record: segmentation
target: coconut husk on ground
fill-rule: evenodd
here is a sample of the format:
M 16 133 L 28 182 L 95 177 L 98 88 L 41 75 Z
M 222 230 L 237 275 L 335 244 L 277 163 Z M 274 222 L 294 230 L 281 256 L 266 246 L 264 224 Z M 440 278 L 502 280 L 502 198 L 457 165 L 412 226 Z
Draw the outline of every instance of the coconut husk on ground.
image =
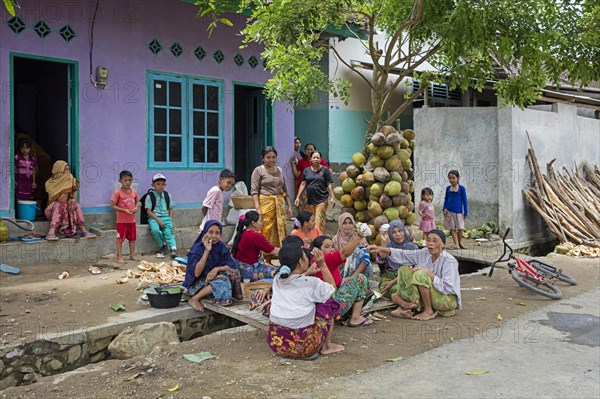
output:
M 140 280 L 136 289 L 139 290 L 146 288 L 151 285 L 163 285 L 184 282 L 185 276 L 186 266 L 174 261 L 170 264 L 164 262 L 154 263 L 142 260 L 137 267 L 137 270 L 128 270 L 126 273 L 126 277 L 131 278 L 139 278 Z

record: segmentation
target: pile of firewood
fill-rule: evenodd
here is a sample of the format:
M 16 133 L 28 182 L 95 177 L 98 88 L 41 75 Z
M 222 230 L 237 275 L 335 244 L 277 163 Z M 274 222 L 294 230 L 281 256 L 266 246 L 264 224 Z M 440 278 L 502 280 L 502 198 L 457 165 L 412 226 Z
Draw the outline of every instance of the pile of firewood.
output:
M 533 208 L 540 214 L 551 230 L 559 239 L 561 244 L 570 243 L 596 248 L 600 248 L 600 170 L 596 165 L 593 170 L 587 166 L 583 166 L 584 177 L 579 176 L 576 168 L 572 170 L 563 167 L 563 172 L 555 172 L 553 165 L 554 160 L 547 164 L 547 175 L 542 174 L 529 134 L 527 133 L 530 148 L 526 157 L 532 175 L 533 185 L 523 190 L 523 194 Z

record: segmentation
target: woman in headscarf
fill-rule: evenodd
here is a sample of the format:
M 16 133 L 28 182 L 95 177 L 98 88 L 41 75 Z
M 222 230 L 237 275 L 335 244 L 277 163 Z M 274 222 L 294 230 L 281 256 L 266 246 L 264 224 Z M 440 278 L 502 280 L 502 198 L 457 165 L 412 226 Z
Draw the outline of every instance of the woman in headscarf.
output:
M 383 295 L 389 298 L 397 291 L 397 279 L 398 269 L 403 265 L 386 256 L 380 256 L 379 253 L 376 257 L 376 261 L 379 265 L 380 269 L 380 278 L 379 289 Z M 410 241 L 409 234 L 406 228 L 402 222 L 398 220 L 393 220 L 389 225 L 387 232 L 389 238 L 385 247 L 406 250 L 417 250 L 418 246 Z
M 345 258 L 345 263 L 341 272 L 342 276 L 343 282 L 347 281 L 355 275 L 359 274 L 363 274 L 369 279 L 373 272 L 370 255 L 366 249 L 368 244 L 365 238 L 363 237 L 356 248 L 351 255 Z M 338 223 L 339 228 L 337 234 L 333 236 L 333 245 L 335 250 L 341 250 L 349 244 L 358 234 L 355 227 L 355 218 L 349 213 L 342 213 L 339 218 Z
M 232 285 L 229 277 L 225 273 L 235 267 L 235 263 L 228 248 L 221 240 L 222 228 L 221 224 L 215 220 L 210 220 L 205 223 L 203 230 L 194 243 L 189 252 L 185 278 L 183 286 L 191 297 L 188 301 L 189 305 L 199 312 L 204 312 L 204 307 L 200 300 L 212 295 L 218 304 L 227 305 L 232 304 Z
M 369 250 L 386 256 L 398 264 L 407 264 L 411 266 L 402 266 L 398 269 L 397 286 L 397 292 L 392 295 L 392 301 L 400 306 L 391 312 L 391 316 L 421 320 L 430 320 L 438 315 L 445 316 L 454 315 L 461 306 L 460 278 L 457 260 L 445 250 L 446 238 L 445 234 L 439 230 L 431 230 L 426 237 L 427 248 L 411 250 L 381 247 L 373 245 L 368 247 Z
M 45 214 L 50 223 L 50 227 L 46 239 L 50 241 L 54 241 L 58 240 L 56 233 L 62 234 L 66 237 L 74 237 L 77 233 L 77 228 L 81 229 L 81 233 L 84 238 L 95 238 L 96 235 L 86 230 L 83 214 L 80 206 L 76 200 L 79 181 L 71 173 L 70 167 L 67 162 L 59 160 L 54 163 L 51 178 L 46 181 L 45 186 L 48 197 L 48 204 L 45 210 Z

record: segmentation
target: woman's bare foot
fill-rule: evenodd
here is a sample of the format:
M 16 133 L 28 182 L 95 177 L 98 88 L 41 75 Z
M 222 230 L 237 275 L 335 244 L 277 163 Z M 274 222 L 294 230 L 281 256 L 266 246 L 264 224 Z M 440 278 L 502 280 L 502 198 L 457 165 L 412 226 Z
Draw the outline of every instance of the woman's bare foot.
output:
M 120 264 L 124 264 L 126 263 L 124 259 L 121 257 L 116 259 L 116 263 Z
M 411 319 L 413 318 L 412 313 L 412 311 L 408 309 L 404 309 L 400 307 L 399 307 L 394 310 L 390 312 L 390 315 L 394 317 L 402 318 Z
M 406 310 L 410 310 L 418 308 L 419 304 L 419 300 L 417 300 L 410 302 L 407 301 L 403 298 L 397 294 L 393 294 L 391 298 L 393 302 L 401 307 L 402 309 Z
M 130 260 L 135 261 L 139 261 L 139 258 L 138 258 L 134 256 L 130 256 L 129 259 Z
M 203 312 L 205 309 L 203 305 L 200 301 L 200 300 L 194 298 L 190 298 L 188 301 L 188 304 L 194 309 L 199 312 Z
M 329 343 L 326 348 L 321 349 L 320 354 L 325 355 L 337 353 L 342 351 L 345 349 L 343 345 L 333 343 Z
M 423 311 L 423 312 L 416 315 L 413 318 L 417 320 L 429 320 L 434 318 L 437 316 L 437 312 L 429 311 Z

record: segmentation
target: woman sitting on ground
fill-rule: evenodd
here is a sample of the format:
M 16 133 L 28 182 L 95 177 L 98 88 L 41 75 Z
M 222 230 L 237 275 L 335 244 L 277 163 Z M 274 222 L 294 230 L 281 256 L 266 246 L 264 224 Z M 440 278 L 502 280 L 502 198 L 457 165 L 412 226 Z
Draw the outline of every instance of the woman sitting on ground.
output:
M 364 274 L 368 278 L 372 277 L 373 269 L 369 253 L 366 249 L 368 244 L 365 238 L 362 238 L 351 254 L 345 257 L 345 263 L 342 272 L 342 277 L 344 281 L 358 274 Z M 334 250 L 341 250 L 359 234 L 355 226 L 355 218 L 349 213 L 342 213 L 339 218 L 338 223 L 338 231 L 334 236 L 332 240 Z
M 451 255 L 445 251 L 446 236 L 439 230 L 433 230 L 428 233 L 426 241 L 427 248 L 416 250 L 407 250 L 383 247 L 372 245 L 367 249 L 377 252 L 382 256 L 386 255 L 391 260 L 399 264 L 407 264 L 413 267 L 402 266 L 398 269 L 397 292 L 393 294 L 391 298 L 399 307 L 391 313 L 394 317 L 412 318 L 419 320 L 426 320 L 433 319 L 436 315 L 447 316 L 454 315 L 456 310 L 461 308 L 460 277 L 458 267 L 458 261 Z M 421 312 L 413 316 L 413 312 Z
M 58 240 L 56 233 L 62 234 L 66 237 L 74 237 L 77 233 L 77 227 L 81 230 L 82 237 L 87 238 L 95 238 L 96 235 L 88 231 L 85 226 L 84 217 L 80 205 L 76 200 L 79 182 L 71 173 L 70 167 L 67 162 L 59 160 L 54 163 L 52 170 L 52 177 L 46 181 L 45 186 L 48 196 L 48 204 L 44 212 L 47 218 L 50 222 L 50 227 L 45 240 L 54 241 Z
M 267 342 L 272 351 L 279 355 L 294 358 L 311 360 L 317 357 L 319 353 L 325 355 L 335 353 L 345 349 L 342 345 L 331 343 L 330 338 L 333 331 L 333 323 L 330 312 L 337 305 L 331 298 L 335 290 L 335 282 L 324 262 L 323 252 L 315 248 L 312 253 L 316 263 L 310 264 L 311 253 L 306 249 L 302 249 L 300 241 L 289 237 L 283 244 L 279 254 L 279 259 L 282 265 L 273 282 L 269 325 L 267 336 Z M 322 279 L 314 277 L 317 265 L 323 272 Z
M 237 226 L 236 236 L 231 251 L 242 278 L 250 280 L 251 282 L 268 278 L 273 278 L 279 268 L 266 264 L 261 261 L 261 251 L 266 255 L 272 255 L 277 256 L 280 250 L 272 244 L 261 234 L 262 226 L 261 218 L 259 213 L 252 210 L 241 216 Z
M 227 305 L 232 303 L 232 286 L 229 277 L 221 273 L 236 267 L 227 245 L 221 242 L 222 226 L 217 220 L 210 220 L 205 223 L 202 231 L 189 251 L 185 279 L 182 285 L 191 297 L 188 301 L 189 305 L 199 312 L 204 312 L 204 307 L 200 300 L 212 295 L 219 304 Z
M 402 265 L 385 256 L 381 256 L 377 255 L 376 260 L 380 268 L 380 276 L 379 289 L 385 297 L 390 298 L 397 290 L 397 284 L 398 270 Z M 410 241 L 408 231 L 402 222 L 398 220 L 393 220 L 389 225 L 385 247 L 404 250 L 418 250 L 418 246 Z
M 308 211 L 301 211 L 294 222 L 294 230 L 290 231 L 290 235 L 299 237 L 303 240 L 306 245 L 311 246 L 314 239 L 319 236 L 323 234 L 320 228 L 316 227 L 314 215 Z

